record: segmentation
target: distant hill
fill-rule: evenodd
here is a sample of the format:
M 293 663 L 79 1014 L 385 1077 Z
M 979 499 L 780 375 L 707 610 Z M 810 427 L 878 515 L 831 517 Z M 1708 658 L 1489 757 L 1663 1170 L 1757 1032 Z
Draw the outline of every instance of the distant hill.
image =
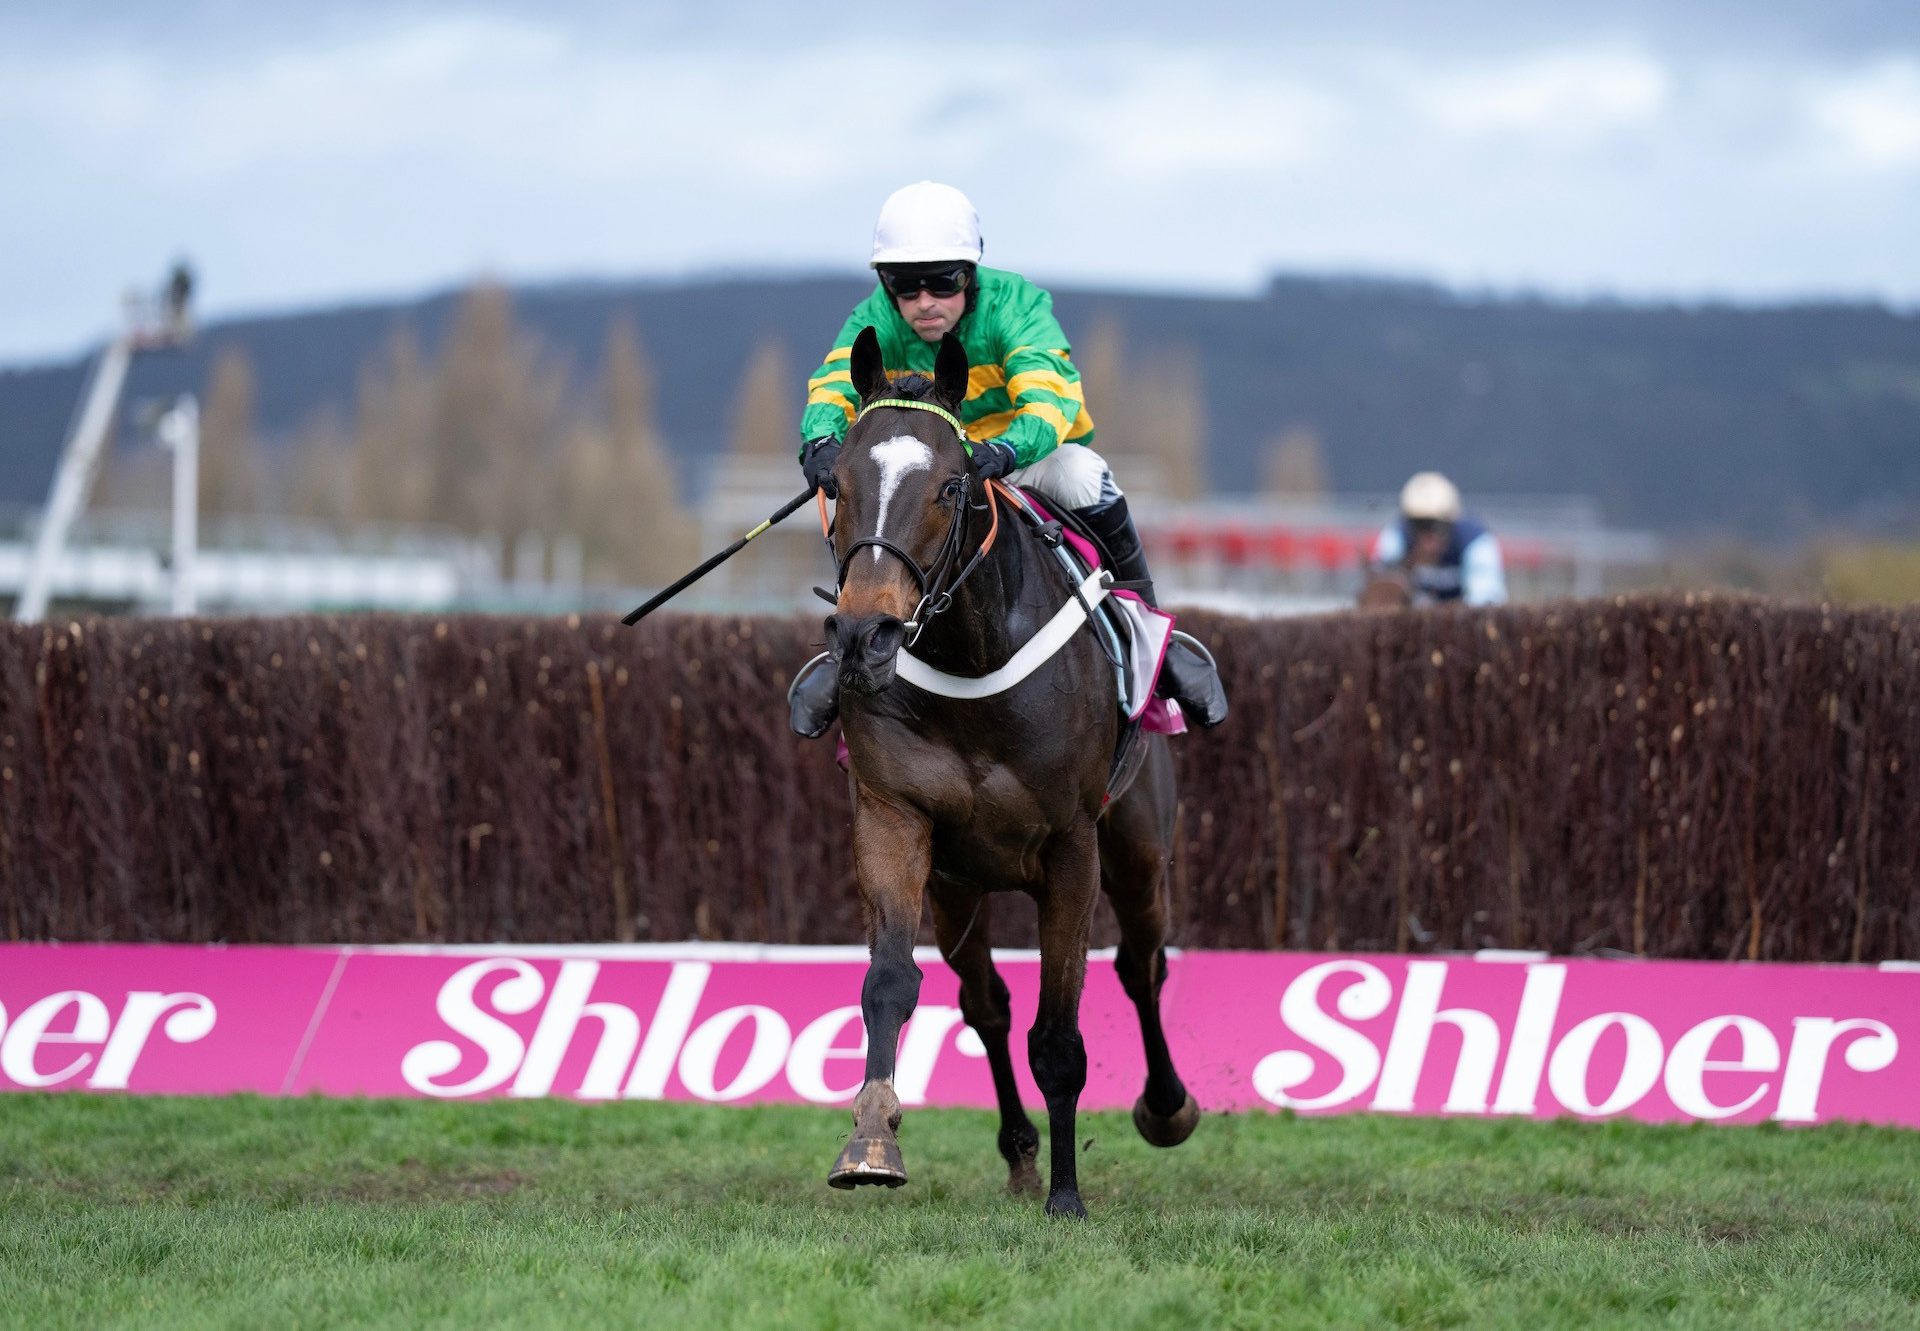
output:
M 1613 521 L 1683 533 L 1730 532 L 1785 538 L 1828 526 L 1909 534 L 1920 521 L 1920 317 L 1873 306 L 1690 307 L 1479 298 L 1414 284 L 1282 277 L 1259 299 L 1204 298 L 1056 288 L 1056 310 L 1077 342 L 1104 325 L 1120 330 L 1130 363 L 1158 354 L 1193 355 L 1204 380 L 1210 483 L 1235 493 L 1257 488 L 1263 450 L 1284 430 L 1308 430 L 1319 439 L 1333 489 L 1389 491 L 1417 468 L 1440 467 L 1471 493 L 1591 493 Z M 569 284 L 516 290 L 518 318 L 585 378 L 596 371 L 610 318 L 630 314 L 658 381 L 660 426 L 695 486 L 728 438 L 739 381 L 754 350 L 771 338 L 783 342 L 798 374 L 810 367 L 866 284 L 846 277 Z M 282 439 L 328 402 L 350 409 L 358 372 L 405 325 L 431 350 L 445 333 L 457 292 L 407 302 L 236 320 L 209 327 L 189 352 L 141 357 L 132 376 L 131 399 L 204 386 L 211 359 L 226 343 L 242 344 L 254 364 L 260 429 Z M 41 499 L 87 367 L 77 363 L 0 370 L 0 501 Z

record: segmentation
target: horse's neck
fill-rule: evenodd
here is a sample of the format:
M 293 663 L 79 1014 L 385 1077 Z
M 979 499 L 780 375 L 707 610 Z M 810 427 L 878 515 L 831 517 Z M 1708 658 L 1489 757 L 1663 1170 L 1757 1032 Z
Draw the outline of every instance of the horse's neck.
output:
M 913 653 L 937 669 L 964 676 L 983 675 L 1001 667 L 1055 609 L 1064 591 L 1047 583 L 1038 560 L 1048 554 L 1032 533 L 1003 503 L 999 537 L 982 562 L 955 593 L 952 608 L 933 619 Z

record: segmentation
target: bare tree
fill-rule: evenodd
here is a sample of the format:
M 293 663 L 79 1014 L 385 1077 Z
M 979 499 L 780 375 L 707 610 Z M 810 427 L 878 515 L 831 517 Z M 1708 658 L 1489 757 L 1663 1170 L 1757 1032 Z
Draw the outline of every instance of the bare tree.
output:
M 164 513 L 170 505 L 172 464 L 168 455 L 156 447 L 114 447 L 103 460 L 89 500 L 90 506 L 99 509 Z
M 1078 343 L 1073 358 L 1080 375 L 1087 409 L 1095 422 L 1097 447 L 1109 460 L 1133 455 L 1134 440 L 1129 438 L 1126 424 L 1116 409 L 1124 396 L 1123 340 L 1119 324 L 1110 316 L 1101 319 L 1088 337 Z
M 343 520 L 351 522 L 386 521 L 412 524 L 446 518 L 439 508 L 431 457 L 436 438 L 437 389 L 412 329 L 402 327 L 390 339 L 383 364 L 364 368 L 359 378 L 355 424 L 346 476 Z
M 1200 372 L 1196 356 L 1191 351 L 1159 353 L 1128 374 L 1118 407 L 1124 414 L 1127 430 L 1136 436 L 1135 450 L 1156 461 L 1160 494 L 1175 500 L 1195 500 L 1205 494 L 1205 415 Z
M 1088 405 L 1096 426 L 1096 447 L 1112 463 L 1122 487 L 1173 499 L 1194 499 L 1204 492 L 1204 410 L 1197 359 L 1190 353 L 1161 352 L 1138 358 L 1129 353 L 1121 328 L 1109 318 L 1098 323 L 1076 357 Z
M 207 514 L 256 514 L 264 510 L 267 471 L 255 434 L 255 378 L 250 360 L 239 346 L 227 343 L 218 352 L 211 371 L 202 411 L 199 466 L 199 503 Z
M 588 576 L 595 581 L 656 583 L 683 572 L 692 549 L 693 524 L 682 506 L 674 474 L 654 424 L 652 379 L 630 318 L 621 316 L 609 324 L 600 383 L 603 417 L 578 420 L 571 429 L 563 452 L 557 526 L 582 540 Z
M 655 436 L 655 386 L 652 371 L 645 358 L 631 313 L 622 310 L 609 321 L 603 353 L 602 384 L 609 425 L 616 440 L 639 444 Z
M 294 510 L 345 526 L 378 521 L 437 525 L 513 545 L 523 534 L 579 540 L 588 577 L 603 582 L 656 582 L 685 570 L 696 535 L 657 429 L 653 380 L 630 317 L 617 317 L 609 325 L 597 390 L 584 404 L 574 401 L 571 377 L 534 336 L 517 327 L 510 299 L 501 287 L 482 284 L 463 297 L 438 364 L 428 362 L 410 330 L 397 331 L 380 361 L 362 371 L 350 430 L 335 413 L 315 415 L 300 435 L 289 493 Z M 783 370 L 775 364 L 756 372 L 767 384 Z
M 1312 427 L 1304 424 L 1294 424 L 1269 441 L 1262 455 L 1262 489 L 1267 495 L 1297 497 L 1322 497 L 1329 492 L 1329 473 L 1320 437 Z
M 457 310 L 436 378 L 429 469 L 435 505 L 455 527 L 471 532 L 510 535 L 545 529 L 555 514 L 552 463 L 568 431 L 566 371 L 548 360 L 537 340 L 516 329 L 510 296 L 504 287 L 490 283 L 472 287 Z
M 310 518 L 338 527 L 354 526 L 371 520 L 371 516 L 357 507 L 355 492 L 357 453 L 356 434 L 345 426 L 339 408 L 331 404 L 311 414 L 286 448 L 287 472 L 284 483 L 287 508 L 293 515 Z
M 799 404 L 796 394 L 797 381 L 791 369 L 784 347 L 775 341 L 766 341 L 756 349 L 739 392 L 730 449 L 731 458 L 792 461 L 796 451 L 794 432 Z

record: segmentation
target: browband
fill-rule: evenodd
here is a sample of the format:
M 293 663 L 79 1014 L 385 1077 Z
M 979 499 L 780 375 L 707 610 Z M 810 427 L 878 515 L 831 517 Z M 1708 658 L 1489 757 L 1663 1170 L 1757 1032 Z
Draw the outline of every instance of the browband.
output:
M 929 412 L 941 418 L 953 428 L 968 456 L 972 456 L 971 443 L 966 433 L 964 426 L 957 416 L 936 404 L 917 400 L 894 398 L 882 398 L 870 402 L 861 408 L 855 419 L 856 421 L 875 409 L 883 407 L 899 408 Z

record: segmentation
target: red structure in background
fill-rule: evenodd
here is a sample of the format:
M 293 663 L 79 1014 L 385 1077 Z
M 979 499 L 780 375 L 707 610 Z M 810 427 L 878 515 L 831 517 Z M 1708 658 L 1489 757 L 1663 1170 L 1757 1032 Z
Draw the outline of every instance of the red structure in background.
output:
M 1283 522 L 1265 523 L 1235 521 L 1219 525 L 1185 521 L 1159 525 L 1144 523 L 1146 541 L 1157 556 L 1182 565 L 1212 563 L 1236 569 L 1256 569 L 1333 574 L 1354 569 L 1367 563 L 1378 529 L 1312 527 Z M 1502 537 L 1499 542 L 1508 568 L 1535 571 L 1558 559 L 1571 560 L 1572 552 L 1555 552 L 1539 539 Z

